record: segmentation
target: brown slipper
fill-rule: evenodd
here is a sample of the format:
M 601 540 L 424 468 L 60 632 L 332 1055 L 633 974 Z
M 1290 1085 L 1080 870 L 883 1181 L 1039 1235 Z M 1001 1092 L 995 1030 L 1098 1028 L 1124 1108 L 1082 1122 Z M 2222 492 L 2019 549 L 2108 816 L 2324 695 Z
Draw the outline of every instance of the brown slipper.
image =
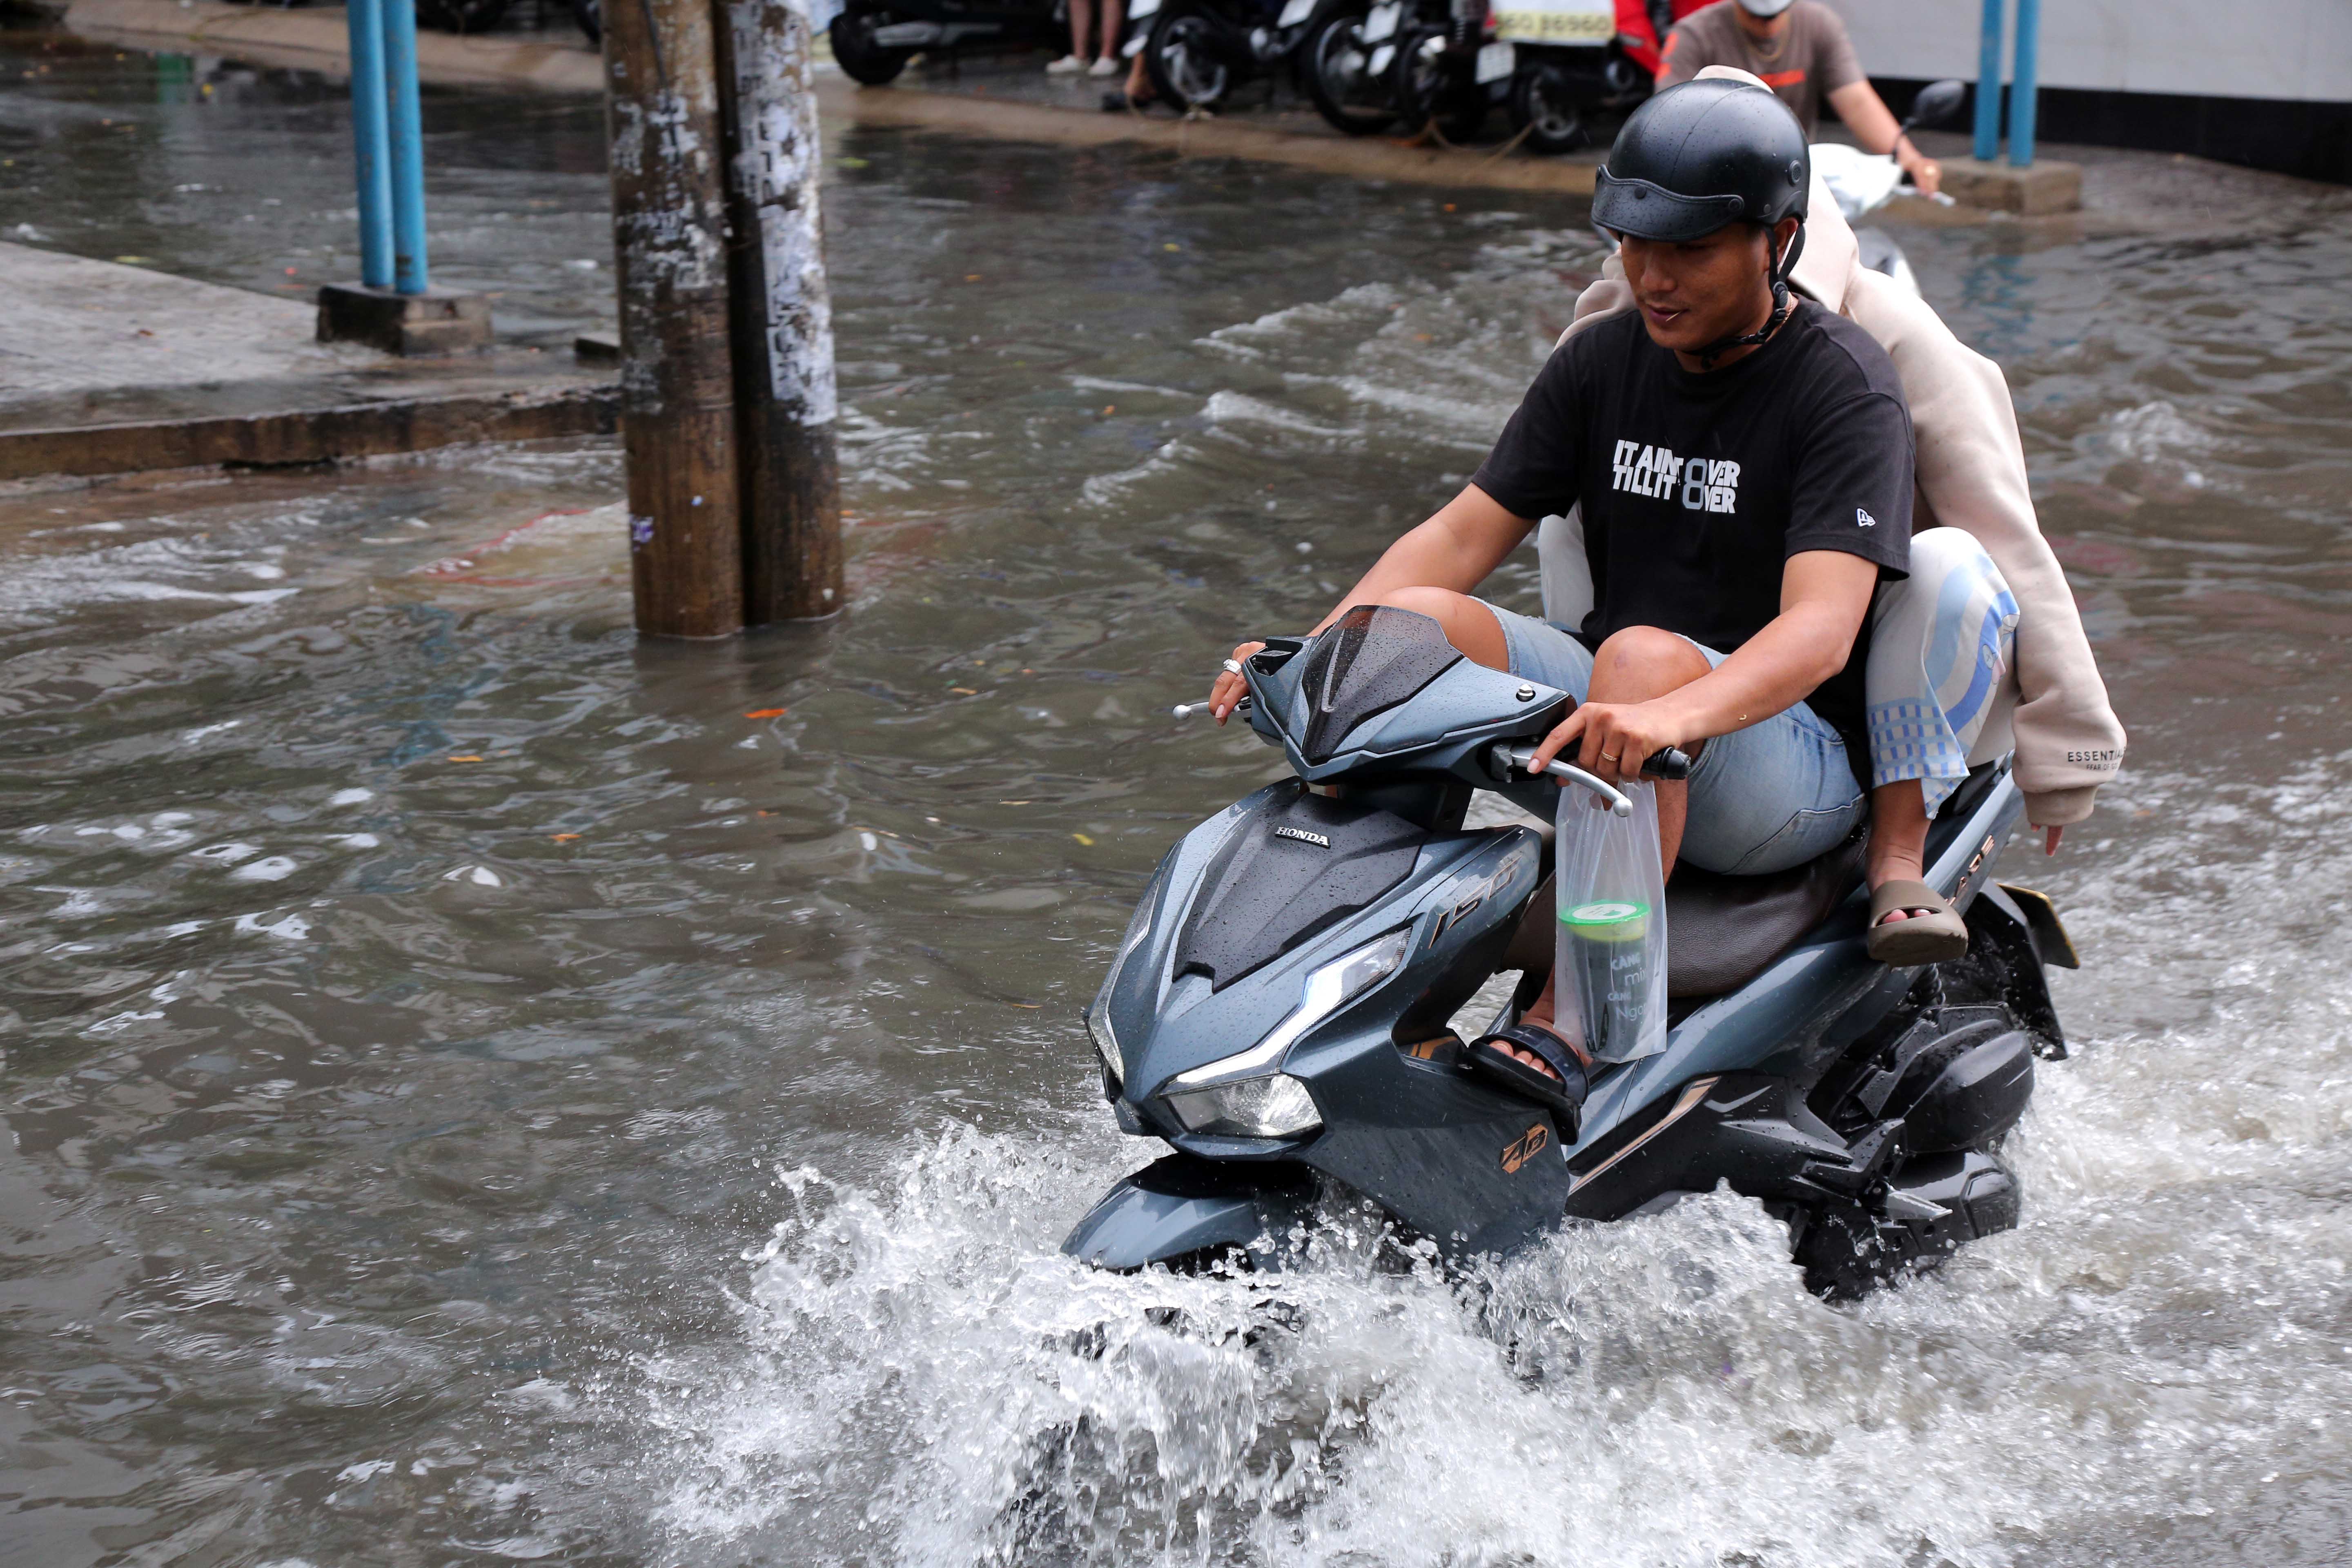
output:
M 1866 950 L 1872 960 L 1895 967 L 1913 967 L 1953 961 L 1965 956 L 1969 942 L 1966 924 L 1946 899 L 1930 885 L 1919 880 L 1890 880 L 1872 891 Z M 1892 911 L 1921 910 L 1935 911 L 1926 916 L 1915 915 L 1892 923 L 1882 923 Z

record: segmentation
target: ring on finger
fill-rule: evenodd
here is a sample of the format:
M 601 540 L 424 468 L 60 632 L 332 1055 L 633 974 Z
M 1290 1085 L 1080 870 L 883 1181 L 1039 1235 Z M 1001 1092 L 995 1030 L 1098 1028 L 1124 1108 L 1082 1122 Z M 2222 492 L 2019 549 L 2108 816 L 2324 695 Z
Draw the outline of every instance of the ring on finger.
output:
M 1227 673 L 1238 675 L 1243 673 L 1243 667 L 1235 658 L 1228 658 L 1222 661 L 1222 668 Z

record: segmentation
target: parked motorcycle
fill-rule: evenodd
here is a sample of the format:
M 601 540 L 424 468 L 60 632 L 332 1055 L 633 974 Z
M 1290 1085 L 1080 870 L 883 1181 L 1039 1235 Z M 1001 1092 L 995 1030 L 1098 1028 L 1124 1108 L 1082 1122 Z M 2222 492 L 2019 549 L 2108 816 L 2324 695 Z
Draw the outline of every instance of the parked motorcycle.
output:
M 1515 132 L 1535 152 L 1558 154 L 1584 145 L 1591 140 L 1590 122 L 1597 114 L 1627 110 L 1650 94 L 1651 78 L 1629 57 L 1619 36 L 1614 0 L 1505 0 L 1494 8 L 1484 0 L 1453 0 L 1448 12 L 1418 26 L 1401 49 L 1393 91 L 1401 117 L 1411 127 L 1432 122 L 1450 141 L 1475 137 L 1491 106 L 1504 106 Z
M 1490 43 L 1480 51 L 1479 75 L 1508 74 L 1506 105 L 1511 125 L 1532 152 L 1555 155 L 1582 147 L 1591 142 L 1590 120 L 1596 112 L 1626 112 L 1650 95 L 1653 79 L 1627 53 L 1620 38 L 1614 0 L 1504 0 Z
M 1493 21 L 1485 0 L 1440 0 L 1402 33 L 1391 71 L 1391 93 L 1402 128 L 1416 133 L 1432 125 L 1445 141 L 1465 142 L 1477 135 L 1491 107 L 1507 95 L 1509 70 L 1497 75 L 1481 66 L 1481 58 L 1492 61 L 1486 41 Z
M 494 29 L 509 8 L 510 0 L 415 0 L 415 17 L 420 26 L 456 34 L 483 33 Z
M 1018 47 L 1045 45 L 1066 50 L 1067 40 L 1066 0 L 848 0 L 827 30 L 834 56 L 845 73 L 862 85 L 879 86 L 894 81 L 915 54 L 929 50 L 950 50 L 971 43 Z
M 1965 911 L 1972 940 L 1961 962 L 1895 971 L 1868 960 L 1860 840 L 1785 873 L 1736 878 L 1681 869 L 1665 895 L 1668 1024 L 1662 1050 L 1599 1069 L 1580 1113 L 1564 1118 L 1465 1072 L 1449 1020 L 1497 973 L 1521 973 L 1495 1026 L 1516 1019 L 1538 994 L 1555 947 L 1550 836 L 1529 826 L 1465 826 L 1474 791 L 1496 791 L 1549 822 L 1562 787 L 1629 810 L 1621 791 L 1564 762 L 1531 776 L 1533 747 L 1570 709 L 1570 694 L 1465 659 L 1428 616 L 1360 605 L 1318 637 L 1275 637 L 1243 665 L 1251 729 L 1283 752 L 1295 777 L 1262 788 L 1185 834 L 1152 876 L 1086 1020 L 1118 1125 L 1176 1151 L 1121 1180 L 1071 1231 L 1063 1250 L 1103 1268 L 1286 1266 L 1328 1199 L 1370 1200 L 1398 1226 L 1456 1257 L 1520 1248 L 1567 1216 L 1612 1221 L 1728 1184 L 1785 1220 L 1812 1289 L 1848 1297 L 2018 1221 L 2021 1192 L 1999 1149 L 2032 1092 L 2036 1061 L 2065 1055 L 2042 966 L 2075 961 L 2048 900 L 1991 880 L 2024 806 L 2006 761 L 1977 768 L 1947 803 L 1928 841 L 1927 879 Z
M 1153 89 L 1165 100 L 1180 110 L 1213 107 L 1243 83 L 1276 74 L 1307 33 L 1321 0 L 1135 0 L 1135 16 L 1146 25 L 1141 52 Z
M 1298 47 L 1298 70 L 1303 88 L 1323 119 L 1336 129 L 1349 135 L 1375 134 L 1387 129 L 1398 119 L 1392 74 L 1401 36 L 1413 26 L 1417 9 L 1412 0 L 1357 0 L 1353 3 L 1330 5 L 1318 13 Z

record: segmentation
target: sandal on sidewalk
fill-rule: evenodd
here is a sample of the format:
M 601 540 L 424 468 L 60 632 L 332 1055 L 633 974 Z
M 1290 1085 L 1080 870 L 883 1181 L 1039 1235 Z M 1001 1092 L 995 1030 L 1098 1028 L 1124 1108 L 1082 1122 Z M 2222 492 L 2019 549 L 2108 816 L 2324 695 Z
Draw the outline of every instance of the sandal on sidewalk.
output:
M 1554 1110 L 1564 1134 L 1572 1137 L 1587 1091 L 1591 1059 L 1585 1052 L 1549 1028 L 1523 1022 L 1485 1036 L 1464 1048 L 1464 1064 L 1471 1073 L 1500 1088 Z M 1506 1045 L 1522 1049 L 1546 1062 L 1549 1073 L 1519 1061 L 1502 1047 Z
M 1929 885 L 1920 880 L 1890 880 L 1872 891 L 1866 948 L 1870 959 L 1895 967 L 1914 967 L 1953 961 L 1965 956 L 1969 944 L 1969 930 L 1949 901 Z M 1886 916 L 1898 910 L 1906 912 L 1906 918 L 1887 924 Z

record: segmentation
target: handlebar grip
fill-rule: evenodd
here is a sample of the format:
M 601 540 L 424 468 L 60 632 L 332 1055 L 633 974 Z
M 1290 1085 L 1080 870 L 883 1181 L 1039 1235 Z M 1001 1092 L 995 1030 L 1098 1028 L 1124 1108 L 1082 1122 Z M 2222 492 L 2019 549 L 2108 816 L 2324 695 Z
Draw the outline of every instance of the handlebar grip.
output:
M 1669 746 L 1645 759 L 1641 771 L 1644 776 L 1676 781 L 1687 779 L 1694 761 L 1685 752 Z

